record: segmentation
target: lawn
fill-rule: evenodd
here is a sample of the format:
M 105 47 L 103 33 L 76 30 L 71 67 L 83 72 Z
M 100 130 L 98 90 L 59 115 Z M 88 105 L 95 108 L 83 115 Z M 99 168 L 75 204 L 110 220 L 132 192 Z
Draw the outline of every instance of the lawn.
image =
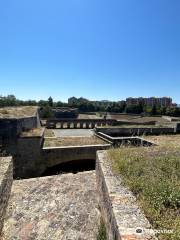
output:
M 132 192 L 136 195 L 139 205 L 151 223 L 154 229 L 161 230 L 172 230 L 172 233 L 162 233 L 157 237 L 161 240 L 180 240 L 180 140 L 180 136 L 159 136 L 164 139 L 158 147 L 141 148 L 128 148 L 111 149 L 107 151 L 112 161 L 112 169 L 115 174 L 121 175 L 124 184 L 130 188 Z M 153 140 L 152 136 L 150 140 Z
M 70 137 L 52 138 L 45 138 L 44 147 L 54 147 L 71 146 L 76 146 L 89 145 L 106 144 L 108 143 L 94 136 L 91 137 Z

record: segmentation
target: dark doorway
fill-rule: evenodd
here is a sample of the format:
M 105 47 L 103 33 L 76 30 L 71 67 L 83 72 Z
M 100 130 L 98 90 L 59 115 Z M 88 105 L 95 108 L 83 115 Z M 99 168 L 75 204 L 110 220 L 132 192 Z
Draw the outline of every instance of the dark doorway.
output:
M 80 172 L 86 171 L 95 170 L 95 160 L 93 159 L 86 159 L 84 160 L 75 160 L 57 165 L 54 166 L 46 169 L 42 175 L 43 176 L 48 176 L 61 174 L 66 173 L 75 173 L 73 174 Z

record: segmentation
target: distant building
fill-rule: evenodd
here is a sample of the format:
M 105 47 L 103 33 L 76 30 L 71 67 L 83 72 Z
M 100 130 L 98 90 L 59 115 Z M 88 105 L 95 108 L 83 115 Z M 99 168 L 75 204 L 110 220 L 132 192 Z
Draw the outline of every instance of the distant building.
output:
M 127 106 L 133 105 L 137 105 L 140 104 L 149 106 L 158 105 L 162 107 L 168 107 L 172 106 L 172 98 L 168 97 L 160 97 L 162 98 L 153 97 L 145 98 L 141 97 L 135 98 L 129 97 L 131 98 L 127 98 L 126 101 Z

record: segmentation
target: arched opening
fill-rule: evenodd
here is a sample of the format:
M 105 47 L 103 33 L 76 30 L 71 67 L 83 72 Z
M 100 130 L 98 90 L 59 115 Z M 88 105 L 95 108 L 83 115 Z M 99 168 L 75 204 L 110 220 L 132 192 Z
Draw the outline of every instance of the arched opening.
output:
M 79 172 L 95 170 L 95 160 L 93 159 L 84 159 L 82 160 L 75 160 L 68 162 L 59 164 L 52 167 L 47 168 L 42 174 L 41 176 L 46 176 L 57 175 L 65 173 L 74 173 L 74 174 Z

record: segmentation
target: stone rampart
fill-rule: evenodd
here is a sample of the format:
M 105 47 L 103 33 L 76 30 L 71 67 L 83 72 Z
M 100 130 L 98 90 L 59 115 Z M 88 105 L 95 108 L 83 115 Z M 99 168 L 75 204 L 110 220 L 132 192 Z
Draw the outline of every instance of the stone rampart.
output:
M 23 135 L 18 138 L 17 143 L 17 152 L 14 158 L 14 177 L 17 178 L 22 178 L 35 177 L 39 175 L 43 170 L 44 172 L 44 165 L 45 165 L 42 160 L 41 152 L 42 144 L 43 146 L 44 132 L 44 128 L 42 128 L 38 134 L 39 135 L 33 136 Z
M 12 157 L 4 157 L 0 158 L 0 234 L 1 236 L 1 231 L 2 229 L 7 206 L 11 190 L 11 188 L 13 180 L 13 166 Z
M 76 160 L 96 159 L 96 151 L 110 148 L 111 145 L 110 144 L 106 144 L 102 145 L 98 144 L 100 145 L 87 145 L 81 146 L 53 147 L 47 147 L 42 149 L 42 156 L 44 160 L 45 163 L 47 164 L 46 167 L 51 167 L 62 163 L 71 161 Z
M 157 127 L 153 128 L 149 127 L 140 127 L 142 128 L 128 127 L 124 128 L 120 127 L 115 127 L 111 128 L 111 127 L 106 128 L 96 127 L 95 131 L 97 132 L 101 132 L 108 135 L 116 137 L 117 136 L 132 136 L 149 135 L 153 135 L 170 134 L 175 134 L 176 132 L 176 128 L 170 127 L 163 128 Z
M 96 159 L 96 169 L 97 187 L 100 207 L 102 216 L 106 226 L 107 236 L 108 234 L 108 240 L 131 240 L 129 239 L 138 240 L 155 240 L 156 238 L 150 224 L 142 212 L 137 205 L 136 199 L 132 193 L 125 187 L 121 184 L 121 179 L 116 176 L 112 173 L 109 159 L 106 151 L 98 151 Z

